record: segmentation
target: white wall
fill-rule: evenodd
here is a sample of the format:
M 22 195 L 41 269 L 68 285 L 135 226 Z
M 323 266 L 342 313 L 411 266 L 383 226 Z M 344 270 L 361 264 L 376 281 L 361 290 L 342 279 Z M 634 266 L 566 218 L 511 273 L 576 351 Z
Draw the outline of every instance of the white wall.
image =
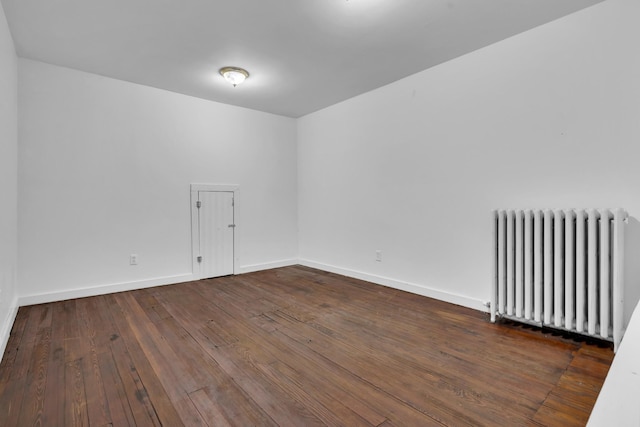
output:
M 0 360 L 4 351 L 17 309 L 16 276 L 17 272 L 17 197 L 18 161 L 17 152 L 18 148 L 17 123 L 18 110 L 17 97 L 17 60 L 12 38 L 8 28 L 2 5 L 0 5 Z
M 637 42 L 640 38 L 640 3 L 633 0 L 608 0 L 600 4 L 300 119 L 298 123 L 300 256 L 305 263 L 481 308 L 481 301 L 489 299 L 491 227 L 488 216 L 493 208 L 517 207 L 625 207 L 634 218 L 630 221 L 632 263 L 640 254 L 638 242 L 640 209 L 640 57 Z M 638 299 L 638 266 L 629 267 L 631 300 Z M 383 262 L 375 262 L 375 250 L 383 250 Z
M 296 127 L 293 119 L 221 104 L 24 59 L 19 59 L 19 275 L 21 304 L 191 279 L 190 183 L 235 184 L 240 185 L 238 234 L 236 244 L 236 261 L 241 271 L 295 262 L 297 255 L 297 209 Z M 138 253 L 139 265 L 129 266 L 129 256 Z
M 637 402 L 640 391 L 640 306 L 634 312 L 629 324 L 622 343 L 614 359 L 600 393 L 593 409 L 588 423 L 588 427 L 633 426 L 640 426 L 640 407 Z

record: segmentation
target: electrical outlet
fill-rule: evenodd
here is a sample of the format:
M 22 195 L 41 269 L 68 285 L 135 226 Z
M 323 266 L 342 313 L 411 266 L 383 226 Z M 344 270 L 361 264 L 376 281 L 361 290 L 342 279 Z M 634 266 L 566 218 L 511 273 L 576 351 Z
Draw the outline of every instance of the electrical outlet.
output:
M 130 257 L 130 265 L 137 265 L 138 263 L 138 255 L 136 254 L 131 254 Z
M 382 251 L 380 250 L 376 250 L 375 255 L 376 256 L 375 258 L 376 262 L 382 262 Z

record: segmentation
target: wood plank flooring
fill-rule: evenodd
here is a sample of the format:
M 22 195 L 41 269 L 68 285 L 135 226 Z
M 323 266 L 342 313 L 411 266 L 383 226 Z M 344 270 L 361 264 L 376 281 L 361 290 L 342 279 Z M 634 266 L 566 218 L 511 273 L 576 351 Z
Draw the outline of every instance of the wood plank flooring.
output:
M 0 425 L 5 426 L 352 426 L 584 426 L 614 356 L 610 347 L 573 340 L 527 327 L 489 323 L 485 314 L 427 298 L 304 267 L 295 266 L 242 275 L 25 307 L 19 310 L 0 368 Z

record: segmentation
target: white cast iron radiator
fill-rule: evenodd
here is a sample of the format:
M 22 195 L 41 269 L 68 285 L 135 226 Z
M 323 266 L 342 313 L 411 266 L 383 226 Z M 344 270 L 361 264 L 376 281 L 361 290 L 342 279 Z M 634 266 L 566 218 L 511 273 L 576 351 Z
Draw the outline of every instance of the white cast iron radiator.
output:
M 494 281 L 490 304 L 491 321 L 495 322 L 497 316 L 532 324 L 560 329 L 612 341 L 616 351 L 623 335 L 623 286 L 624 230 L 627 213 L 621 209 L 566 209 L 548 210 L 497 210 L 493 212 L 494 234 Z

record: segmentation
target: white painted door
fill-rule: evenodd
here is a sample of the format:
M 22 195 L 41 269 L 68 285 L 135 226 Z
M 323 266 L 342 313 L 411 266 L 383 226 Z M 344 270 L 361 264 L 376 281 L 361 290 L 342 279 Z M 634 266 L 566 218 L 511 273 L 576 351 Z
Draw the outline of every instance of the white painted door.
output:
M 198 221 L 199 253 L 198 263 L 200 267 L 200 278 L 209 278 L 234 274 L 234 232 L 235 228 L 234 215 L 234 193 L 227 191 L 198 191 Z

